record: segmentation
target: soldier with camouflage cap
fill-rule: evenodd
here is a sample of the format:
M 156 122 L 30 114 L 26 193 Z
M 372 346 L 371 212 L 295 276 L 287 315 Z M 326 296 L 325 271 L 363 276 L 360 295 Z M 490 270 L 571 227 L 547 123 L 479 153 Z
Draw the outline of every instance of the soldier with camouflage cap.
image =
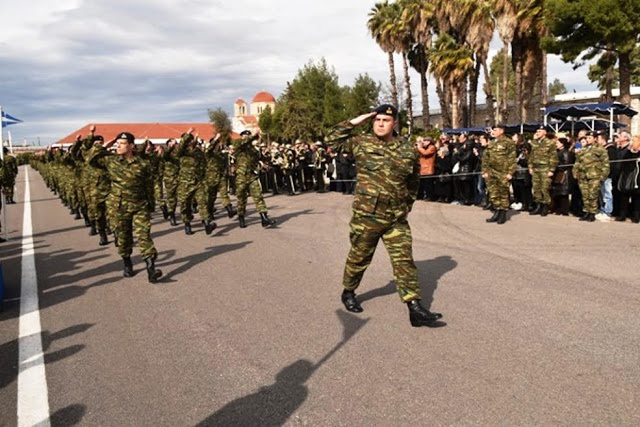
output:
M 558 156 L 555 141 L 547 138 L 547 132 L 546 127 L 542 126 L 536 130 L 534 135 L 530 157 L 528 158 L 529 172 L 532 177 L 533 195 L 534 201 L 537 205 L 535 209 L 529 213 L 533 215 L 547 216 L 551 202 L 551 196 L 550 191 L 551 181 L 558 163 Z
M 397 120 L 397 109 L 390 105 L 381 105 L 374 111 L 336 125 L 324 139 L 330 149 L 339 154 L 343 152 L 353 153 L 358 169 L 356 192 L 350 224 L 351 249 L 347 257 L 343 278 L 343 291 L 341 299 L 346 309 L 352 312 L 362 312 L 362 308 L 356 298 L 355 291 L 372 259 L 378 243 L 381 238 L 392 262 L 397 290 L 402 301 L 408 305 L 411 326 L 445 326 L 439 319 L 443 316 L 438 313 L 432 313 L 421 305 L 417 269 L 413 259 L 411 230 L 407 218 L 417 195 L 420 167 L 417 152 L 409 141 L 397 135 L 394 130 Z M 373 119 L 373 132 L 364 134 L 357 131 L 356 127 Z
M 132 277 L 134 273 L 131 258 L 133 242 L 133 231 L 135 230 L 139 248 L 145 261 L 149 283 L 155 283 L 162 275 L 161 270 L 155 268 L 155 261 L 157 257 L 157 252 L 150 235 L 150 214 L 154 196 L 153 182 L 151 168 L 148 162 L 142 158 L 134 155 L 134 144 L 135 138 L 131 133 L 122 132 L 116 138 L 102 145 L 96 145 L 88 152 L 88 161 L 92 166 L 103 168 L 107 173 L 111 181 L 111 197 L 117 207 L 117 212 L 114 219 L 117 227 L 116 232 L 118 240 L 118 251 L 124 262 L 124 277 Z M 115 155 L 111 155 L 107 149 L 117 143 Z
M 610 171 L 609 157 L 605 148 L 596 143 L 596 133 L 591 131 L 586 133 L 586 138 L 585 145 L 580 149 L 576 151 L 576 160 L 572 171 L 574 177 L 577 181 L 582 195 L 584 206 L 585 215 L 580 218 L 581 221 L 593 222 L 598 211 L 598 199 L 602 182 L 606 179 Z
M 495 125 L 492 130 L 492 135 L 494 139 L 484 151 L 482 161 L 482 175 L 485 179 L 490 201 L 494 210 L 493 216 L 485 221 L 490 222 L 495 222 L 499 224 L 503 224 L 507 221 L 507 217 L 506 213 L 509 208 L 509 185 L 517 166 L 516 157 L 516 146 L 514 142 L 504 136 L 504 125 Z
M 236 152 L 236 190 L 238 218 L 241 229 L 246 227 L 245 219 L 247 198 L 251 196 L 261 217 L 261 223 L 264 228 L 275 226 L 276 221 L 269 218 L 258 178 L 259 160 L 260 155 L 259 150 L 251 144 L 259 138 L 259 134 L 253 137 L 250 131 L 246 130 L 240 133 L 241 138 L 233 142 Z

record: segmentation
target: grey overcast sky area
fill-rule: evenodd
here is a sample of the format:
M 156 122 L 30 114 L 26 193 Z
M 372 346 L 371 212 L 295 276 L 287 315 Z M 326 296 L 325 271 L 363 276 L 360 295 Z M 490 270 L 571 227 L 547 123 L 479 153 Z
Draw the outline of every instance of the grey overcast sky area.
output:
M 55 0 L 25 0 L 20 2 L 0 0 L 2 15 L 0 22 L 0 104 L 6 112 L 25 122 L 4 128 L 10 131 L 14 142 L 47 145 L 60 139 L 88 123 L 165 122 L 207 121 L 207 109 L 221 107 L 231 113 L 234 101 L 240 97 L 248 101 L 260 90 L 267 90 L 277 97 L 305 63 L 324 57 L 335 70 L 342 85 L 352 84 L 356 76 L 365 72 L 378 81 L 388 85 L 387 58 L 366 31 L 367 14 L 375 2 L 371 0 L 327 0 L 320 2 L 305 0 Z M 558 77 L 570 92 L 595 89 L 586 76 L 586 66 L 575 71 L 553 55 L 549 61 L 549 82 Z M 418 74 L 412 71 L 415 106 L 420 109 Z M 435 91 L 431 85 L 430 94 L 432 108 L 438 107 Z M 494 39 L 492 55 L 501 47 L 499 40 Z M 397 55 L 397 74 L 402 73 L 401 60 Z M 479 102 L 484 102 L 484 95 L 479 93 Z

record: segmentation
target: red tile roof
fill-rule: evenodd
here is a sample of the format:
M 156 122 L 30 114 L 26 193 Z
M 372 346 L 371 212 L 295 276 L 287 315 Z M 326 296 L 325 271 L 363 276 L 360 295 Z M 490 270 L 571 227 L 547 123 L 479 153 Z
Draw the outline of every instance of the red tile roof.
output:
M 214 128 L 212 124 L 208 122 L 202 123 L 121 123 L 95 124 L 96 128 L 95 134 L 103 136 L 105 140 L 109 140 L 113 138 L 118 134 L 122 132 L 130 132 L 138 139 L 158 139 L 165 140 L 171 138 L 178 138 L 191 127 L 195 128 L 195 132 L 204 140 L 208 140 L 215 135 Z M 88 124 L 83 127 L 73 132 L 59 141 L 57 143 L 74 143 L 77 134 L 84 136 L 88 135 L 91 124 Z M 232 137 L 239 137 L 239 135 L 233 134 Z
M 246 103 L 243 99 L 239 98 L 240 99 L 236 100 L 235 104 L 239 105 L 246 104 Z
M 252 100 L 252 103 L 259 102 L 275 103 L 276 101 L 273 95 L 265 91 L 261 91 L 256 94 Z

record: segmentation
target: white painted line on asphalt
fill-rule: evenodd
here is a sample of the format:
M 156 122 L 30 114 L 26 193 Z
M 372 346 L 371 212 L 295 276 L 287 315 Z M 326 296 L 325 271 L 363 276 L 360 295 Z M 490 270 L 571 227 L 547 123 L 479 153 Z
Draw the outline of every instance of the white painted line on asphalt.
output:
M 24 209 L 22 251 L 22 262 L 19 332 L 19 367 L 18 378 L 17 407 L 18 427 L 34 426 L 45 427 L 50 426 L 50 419 L 44 358 L 42 346 L 41 329 L 38 296 L 37 278 L 35 262 L 31 212 L 28 166 L 25 171 Z

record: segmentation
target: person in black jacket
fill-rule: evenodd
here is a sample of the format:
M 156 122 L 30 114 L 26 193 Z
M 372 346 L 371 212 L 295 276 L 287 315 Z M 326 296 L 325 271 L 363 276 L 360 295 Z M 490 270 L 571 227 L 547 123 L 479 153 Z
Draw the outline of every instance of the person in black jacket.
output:
M 459 148 L 458 157 L 459 167 L 458 176 L 456 178 L 458 185 L 458 196 L 462 204 L 467 205 L 471 205 L 473 201 L 473 173 L 475 166 L 476 158 L 473 151 L 474 141 L 465 137 L 464 142 Z
M 514 198 L 514 203 L 520 205 L 519 209 L 523 211 L 529 211 L 532 206 L 532 178 L 529 172 L 528 161 L 531 150 L 531 146 L 529 143 L 524 141 L 521 135 L 515 134 L 512 139 L 516 144 L 517 166 L 512 183 Z
M 628 215 L 630 214 L 632 222 L 636 223 L 640 223 L 640 136 L 635 135 L 632 140 L 632 144 L 627 143 L 618 150 L 618 160 L 622 160 L 617 184 L 617 188 L 621 196 L 620 200 L 619 213 L 615 221 L 625 221 Z
M 575 155 L 570 149 L 571 144 L 564 134 L 558 134 L 556 141 L 556 147 L 558 151 L 558 166 L 556 167 L 552 181 L 551 193 L 552 197 L 552 211 L 557 215 L 568 216 L 570 205 L 569 196 L 571 192 L 571 187 L 573 184 L 572 167 L 566 165 L 572 165 L 575 161 Z
M 435 186 L 435 191 L 438 202 L 443 202 L 450 203 L 453 197 L 453 189 L 451 179 L 451 173 L 453 166 L 451 156 L 447 147 L 443 146 L 438 149 L 435 165 L 435 175 L 438 176 Z

